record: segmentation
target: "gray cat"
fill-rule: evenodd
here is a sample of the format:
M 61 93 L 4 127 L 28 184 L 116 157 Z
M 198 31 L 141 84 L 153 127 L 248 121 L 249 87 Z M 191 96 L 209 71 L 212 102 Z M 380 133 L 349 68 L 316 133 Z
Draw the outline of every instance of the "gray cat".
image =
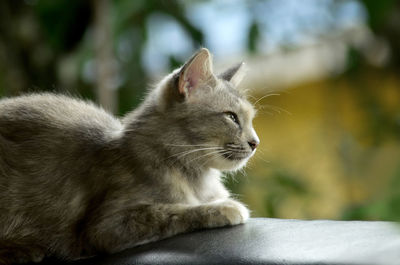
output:
M 260 141 L 251 125 L 255 110 L 236 87 L 243 75 L 241 64 L 218 76 L 213 74 L 211 55 L 207 49 L 200 49 L 186 64 L 163 79 L 138 108 L 119 120 L 91 103 L 60 95 L 46 94 L 36 94 L 0 100 L 0 264 L 9 264 L 15 262 L 41 261 L 46 255 L 67 259 L 77 259 L 101 253 L 113 253 L 135 246 L 197 229 L 227 226 L 244 223 L 249 216 L 249 211 L 244 205 L 232 198 L 221 182 L 221 171 L 231 171 L 241 168 L 254 153 Z

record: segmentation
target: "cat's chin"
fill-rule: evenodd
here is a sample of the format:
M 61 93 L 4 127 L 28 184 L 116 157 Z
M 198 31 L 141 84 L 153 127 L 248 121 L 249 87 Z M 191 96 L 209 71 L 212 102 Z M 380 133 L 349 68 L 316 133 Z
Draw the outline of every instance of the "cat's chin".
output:
M 215 159 L 210 166 L 213 168 L 223 171 L 235 171 L 240 169 L 245 166 L 250 157 L 239 160 L 232 160 L 221 157 L 216 159 Z

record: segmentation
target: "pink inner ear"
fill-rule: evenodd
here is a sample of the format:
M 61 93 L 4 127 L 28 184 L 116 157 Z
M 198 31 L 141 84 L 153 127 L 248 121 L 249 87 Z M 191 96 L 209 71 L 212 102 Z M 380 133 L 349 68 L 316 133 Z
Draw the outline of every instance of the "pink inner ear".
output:
M 183 84 L 182 82 L 179 86 L 179 92 L 182 94 L 187 94 L 191 93 L 192 90 L 195 89 L 199 82 L 199 80 L 201 77 L 200 69 L 194 67 L 194 69 L 189 69 L 182 75 L 184 75 L 182 79 L 183 79 Z
M 179 84 L 179 92 L 187 97 L 193 90 L 197 88 L 202 81 L 206 81 L 212 73 L 212 67 L 210 63 L 210 56 L 208 52 L 204 50 L 199 53 L 187 67 L 183 72 L 180 77 Z
M 196 82 L 196 81 L 192 79 L 188 79 L 187 82 L 187 92 L 190 93 L 191 93 L 191 92 L 197 84 L 199 82 Z
M 187 86 L 187 92 L 189 93 L 198 85 L 201 74 L 201 69 L 195 68 L 194 66 L 194 69 L 190 69 L 186 75 L 185 81 Z

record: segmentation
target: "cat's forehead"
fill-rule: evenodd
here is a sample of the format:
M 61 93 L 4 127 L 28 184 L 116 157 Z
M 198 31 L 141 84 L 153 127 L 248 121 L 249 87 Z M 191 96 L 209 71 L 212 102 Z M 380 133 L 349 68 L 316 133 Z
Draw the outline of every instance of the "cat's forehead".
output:
M 253 106 L 240 91 L 233 87 L 230 83 L 225 81 L 219 80 L 217 83 L 215 88 L 219 95 L 216 99 L 221 106 L 227 108 L 232 108 L 226 110 L 229 111 L 233 110 L 240 113 L 240 114 L 245 116 L 250 120 L 254 118 L 256 112 Z
M 256 112 L 252 104 L 245 99 L 240 101 L 243 101 L 241 102 L 242 110 L 246 116 L 250 119 L 253 119 L 256 113 Z

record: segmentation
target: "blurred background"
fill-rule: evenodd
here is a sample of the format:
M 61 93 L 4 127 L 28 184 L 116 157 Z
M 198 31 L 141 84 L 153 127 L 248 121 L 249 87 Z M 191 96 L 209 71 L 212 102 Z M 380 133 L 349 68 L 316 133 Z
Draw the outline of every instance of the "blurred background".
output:
M 214 55 L 215 68 L 218 72 L 237 62 L 245 61 L 250 69 L 242 86 L 251 90 L 250 100 L 260 109 L 254 125 L 261 139 L 261 146 L 245 170 L 227 178 L 227 185 L 253 211 L 253 215 L 282 218 L 364 220 L 400 220 L 400 2 L 393 0 L 255 0 L 251 1 L 231 0 L 206 1 L 150 0 L 1 0 L 0 5 L 0 97 L 6 97 L 28 92 L 55 91 L 94 100 L 113 113 L 122 115 L 138 105 L 143 98 L 149 85 L 154 84 L 164 75 L 181 64 L 199 47 L 208 47 Z

